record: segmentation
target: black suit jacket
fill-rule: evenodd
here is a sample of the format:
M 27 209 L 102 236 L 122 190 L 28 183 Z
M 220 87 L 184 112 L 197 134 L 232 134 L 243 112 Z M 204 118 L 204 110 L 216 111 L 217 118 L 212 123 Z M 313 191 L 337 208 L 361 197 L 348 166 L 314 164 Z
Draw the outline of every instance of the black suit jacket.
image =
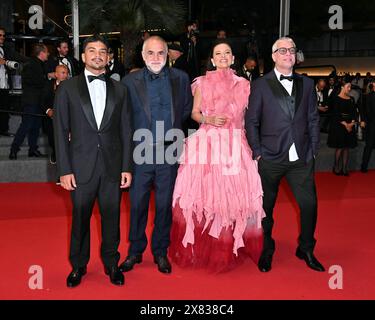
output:
M 111 71 L 109 68 L 109 66 L 107 66 L 107 74 L 110 76 L 114 74 L 118 74 L 120 77 L 121 80 L 125 75 L 125 70 L 124 66 L 121 62 L 116 59 L 114 59 L 113 67 Z
M 128 95 L 128 100 L 133 112 L 133 122 L 134 130 L 147 128 L 151 130 L 151 113 L 146 84 L 144 77 L 144 67 L 143 69 L 130 73 L 122 79 L 122 82 L 127 89 Z M 166 73 L 168 71 L 172 93 L 171 111 L 172 115 L 172 128 L 178 129 L 182 129 L 182 123 L 191 115 L 192 107 L 192 95 L 189 78 L 187 74 L 180 70 L 172 68 L 166 68 Z
M 74 173 L 77 183 L 87 183 L 92 176 L 99 150 L 102 152 L 107 175 L 114 181 L 119 181 L 121 172 L 132 172 L 132 137 L 133 131 L 131 123 L 131 109 L 127 102 L 126 89 L 119 83 L 111 79 L 106 79 L 106 103 L 105 110 L 101 124 L 99 129 L 97 126 L 84 73 L 62 82 L 56 92 L 54 104 L 54 127 L 58 175 L 60 176 Z
M 66 57 L 69 62 L 71 66 L 72 72 L 71 77 L 74 76 L 78 75 L 82 70 L 80 63 L 75 58 L 70 56 L 66 56 Z M 56 56 L 51 56 L 46 63 L 46 69 L 47 73 L 55 72 L 56 66 L 59 65 L 59 58 Z
M 316 105 L 316 95 L 313 81 L 305 76 L 294 74 L 294 85 L 296 85 L 296 91 L 295 112 L 293 117 L 291 117 L 280 90 L 284 90 L 276 77 L 274 71 L 271 72 L 253 82 L 248 108 L 245 117 L 245 126 L 248 141 L 253 151 L 253 158 L 260 156 L 267 160 L 276 161 L 282 161 L 286 156 L 293 142 L 295 143 L 296 148 L 299 158 L 307 162 L 317 154 L 320 136 L 319 121 L 319 116 Z
M 375 125 L 375 92 L 373 91 L 369 93 L 366 98 L 366 106 L 364 112 L 365 110 L 363 117 L 364 121 L 369 124 Z
M 43 93 L 43 89 L 47 82 L 47 77 L 45 69 L 45 63 L 39 59 L 35 57 L 33 57 L 25 64 L 22 73 L 22 89 L 23 91 L 22 96 L 22 100 L 23 104 L 34 105 L 41 105 L 42 101 Z

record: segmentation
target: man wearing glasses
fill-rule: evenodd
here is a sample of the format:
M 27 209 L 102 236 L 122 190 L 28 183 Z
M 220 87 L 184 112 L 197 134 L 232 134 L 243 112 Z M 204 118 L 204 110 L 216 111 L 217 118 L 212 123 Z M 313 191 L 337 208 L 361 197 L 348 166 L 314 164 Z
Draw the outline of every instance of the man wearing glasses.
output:
M 258 160 L 258 169 L 261 177 L 264 194 L 263 205 L 266 215 L 262 222 L 264 238 L 263 250 L 257 266 L 261 272 L 271 271 L 272 259 L 275 249 L 275 242 L 272 237 L 273 219 L 273 209 L 276 201 L 280 180 L 285 177 L 299 205 L 301 226 L 296 256 L 305 261 L 308 267 L 316 271 L 325 271 L 323 267 L 313 254 L 316 241 L 314 235 L 317 218 L 317 200 L 314 176 L 314 161 L 319 147 L 319 116 L 316 106 L 316 98 L 313 81 L 306 77 L 293 73 L 293 67 L 296 61 L 296 46 L 292 38 L 284 37 L 277 40 L 272 47 L 272 58 L 275 64 L 274 70 L 253 82 L 249 103 L 245 119 L 246 125 L 247 138 L 253 152 L 253 158 Z

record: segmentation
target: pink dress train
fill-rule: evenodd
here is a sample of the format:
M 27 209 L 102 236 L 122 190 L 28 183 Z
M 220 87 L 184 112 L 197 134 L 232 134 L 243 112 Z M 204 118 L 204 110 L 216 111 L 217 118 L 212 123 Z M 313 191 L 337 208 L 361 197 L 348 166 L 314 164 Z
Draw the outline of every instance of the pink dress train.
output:
M 185 140 L 184 148 L 181 158 L 173 196 L 173 219 L 169 252 L 171 259 L 180 266 L 185 267 L 207 268 L 211 272 L 221 272 L 231 270 L 248 255 L 257 263 L 262 247 L 262 235 L 261 220 L 265 216 L 262 206 L 262 187 L 257 168 L 257 162 L 252 159 L 252 152 L 247 142 L 244 129 L 244 113 L 247 106 L 250 89 L 248 81 L 235 75 L 233 70 L 225 70 L 207 72 L 206 76 L 198 77 L 192 86 L 193 94 L 196 88 L 200 89 L 202 98 L 201 109 L 204 116 L 224 115 L 228 118 L 224 126 L 218 127 L 202 124 L 199 129 Z

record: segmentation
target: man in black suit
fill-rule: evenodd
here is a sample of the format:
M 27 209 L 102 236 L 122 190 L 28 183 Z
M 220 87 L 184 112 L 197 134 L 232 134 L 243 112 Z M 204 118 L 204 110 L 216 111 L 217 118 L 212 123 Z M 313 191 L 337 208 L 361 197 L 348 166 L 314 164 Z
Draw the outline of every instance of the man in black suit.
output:
M 300 209 L 301 227 L 299 239 L 299 245 L 296 252 L 297 257 L 304 260 L 309 267 L 317 271 L 324 271 L 324 267 L 318 261 L 313 254 L 315 243 L 314 234 L 317 217 L 317 201 L 314 177 L 314 159 L 317 153 L 319 144 L 319 116 L 316 105 L 316 95 L 313 81 L 303 76 L 292 73 L 296 58 L 296 46 L 291 38 L 284 37 L 277 40 L 272 47 L 272 57 L 275 64 L 274 70 L 253 82 L 248 109 L 245 116 L 247 137 L 249 143 L 253 151 L 253 158 L 258 160 L 258 167 L 264 193 L 263 204 L 266 215 L 262 222 L 264 237 L 263 249 L 258 265 L 260 271 L 267 272 L 271 270 L 272 259 L 275 248 L 275 242 L 272 237 L 273 217 L 273 211 L 281 178 L 285 177 L 296 199 Z
M 46 133 L 51 150 L 50 159 L 50 164 L 56 164 L 56 158 L 54 138 L 53 123 L 52 121 L 53 117 L 53 108 L 55 93 L 59 85 L 68 78 L 69 71 L 66 65 L 57 65 L 55 71 L 56 80 L 48 81 L 46 85 L 43 90 L 42 109 L 43 111 L 48 117 L 43 118 L 43 126 Z
M 45 61 L 47 61 L 49 53 L 47 48 L 44 44 L 38 43 L 33 46 L 32 53 L 32 59 L 25 64 L 22 73 L 22 85 L 23 91 L 22 98 L 23 112 L 25 113 L 22 117 L 22 121 L 17 131 L 10 149 L 9 159 L 13 160 L 17 160 L 17 154 L 27 134 L 29 148 L 28 157 L 44 157 L 38 149 L 37 141 L 42 122 L 42 106 L 43 89 L 47 80 L 45 69 Z
M 169 45 L 168 46 L 168 47 L 169 66 L 183 71 L 187 73 L 188 73 L 188 66 L 186 58 L 184 54 L 183 48 L 180 45 L 173 43 Z
M 108 52 L 109 56 L 107 67 L 107 72 L 108 76 L 115 80 L 120 81 L 125 75 L 125 69 L 123 64 L 119 61 L 117 57 L 115 57 L 114 52 L 112 48 L 109 48 Z
M 375 80 L 370 85 L 371 91 L 366 98 L 366 106 L 364 115 L 364 119 L 366 131 L 366 142 L 365 147 L 363 153 L 361 167 L 361 172 L 367 173 L 368 169 L 368 164 L 370 160 L 372 149 L 375 148 Z
M 248 57 L 247 57 L 245 62 L 242 66 L 237 72 L 237 75 L 246 79 L 251 82 L 260 76 L 258 75 L 256 71 L 257 67 L 257 63 L 255 58 L 251 56 L 250 56 Z
M 57 65 L 66 65 L 69 71 L 69 75 L 68 78 L 78 75 L 81 71 L 81 67 L 78 61 L 73 57 L 69 56 L 69 46 L 67 40 L 61 40 L 57 43 L 56 48 L 57 54 L 53 56 L 50 56 L 46 64 L 46 67 L 48 74 L 49 79 L 56 79 L 55 73 L 54 73 Z
M 130 229 L 129 235 L 130 245 L 127 258 L 120 266 L 121 271 L 129 271 L 138 263 L 142 262 L 142 255 L 147 245 L 146 230 L 149 203 L 152 186 L 154 186 L 155 194 L 155 215 L 151 246 L 154 259 L 161 273 L 171 273 L 171 265 L 167 257 L 167 251 L 170 241 L 170 231 L 172 219 L 172 197 L 177 170 L 177 156 L 173 151 L 173 158 L 169 159 L 169 151 L 177 145 L 181 150 L 183 140 L 182 123 L 191 114 L 192 106 L 192 95 L 188 76 L 185 72 L 166 66 L 168 47 L 165 41 L 161 37 L 153 36 L 144 41 L 142 55 L 146 66 L 140 70 L 129 74 L 123 78 L 122 82 L 127 89 L 129 102 L 133 111 L 134 136 L 137 141 L 134 153 L 135 164 L 133 181 L 130 191 L 131 206 Z M 173 136 L 167 137 L 176 133 L 177 141 Z
M 82 59 L 85 64 L 84 73 L 63 82 L 57 90 L 54 103 L 54 127 L 58 174 L 63 188 L 70 191 L 73 205 L 73 216 L 70 247 L 70 261 L 73 268 L 67 279 L 67 287 L 74 287 L 80 284 L 82 277 L 86 272 L 90 254 L 90 220 L 94 203 L 97 198 L 101 215 L 102 231 L 101 255 L 105 268 L 105 272 L 109 277 L 111 282 L 116 285 L 124 285 L 124 275 L 118 270 L 118 263 L 120 256 L 118 249 L 120 238 L 119 226 L 120 212 L 121 190 L 130 186 L 132 177 L 131 173 L 132 161 L 132 136 L 131 111 L 127 102 L 126 91 L 121 84 L 105 76 L 105 70 L 108 59 L 108 46 L 106 40 L 100 36 L 93 36 L 86 39 L 83 45 Z

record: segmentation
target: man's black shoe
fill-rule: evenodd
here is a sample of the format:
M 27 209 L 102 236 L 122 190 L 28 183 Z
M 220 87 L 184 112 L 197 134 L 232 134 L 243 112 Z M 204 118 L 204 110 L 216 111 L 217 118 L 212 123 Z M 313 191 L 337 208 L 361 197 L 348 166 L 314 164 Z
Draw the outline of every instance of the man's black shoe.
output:
M 72 271 L 69 275 L 67 279 L 67 286 L 70 287 L 74 287 L 78 286 L 81 282 L 82 276 L 86 274 L 87 272 L 87 268 L 85 267 L 81 267 L 83 268 L 73 269 Z
M 154 259 L 154 263 L 158 265 L 158 270 L 162 273 L 171 273 L 171 269 L 172 269 L 171 265 L 167 257 L 165 256 L 155 256 Z
M 262 253 L 261 257 L 259 258 L 258 265 L 258 269 L 262 272 L 269 272 L 272 268 L 272 261 L 273 255 L 268 253 Z
M 105 267 L 105 274 L 110 276 L 109 277 L 111 282 L 112 283 L 119 286 L 124 285 L 124 276 L 120 270 L 117 266 L 114 266 L 110 268 Z
M 119 269 L 122 272 L 127 272 L 133 269 L 134 266 L 137 262 L 138 264 L 142 262 L 142 255 L 135 255 L 133 256 L 128 256 L 122 264 L 120 264 Z
M 46 157 L 46 155 L 42 154 L 39 150 L 35 150 L 33 151 L 29 151 L 28 154 L 29 157 Z
M 17 160 L 17 152 L 13 150 L 11 150 L 9 155 L 9 159 L 12 160 Z
M 298 247 L 296 251 L 296 256 L 300 259 L 305 261 L 308 267 L 316 271 L 323 272 L 325 271 L 325 269 L 322 265 L 316 258 L 313 254 L 312 252 L 305 252 L 301 251 L 299 247 Z

